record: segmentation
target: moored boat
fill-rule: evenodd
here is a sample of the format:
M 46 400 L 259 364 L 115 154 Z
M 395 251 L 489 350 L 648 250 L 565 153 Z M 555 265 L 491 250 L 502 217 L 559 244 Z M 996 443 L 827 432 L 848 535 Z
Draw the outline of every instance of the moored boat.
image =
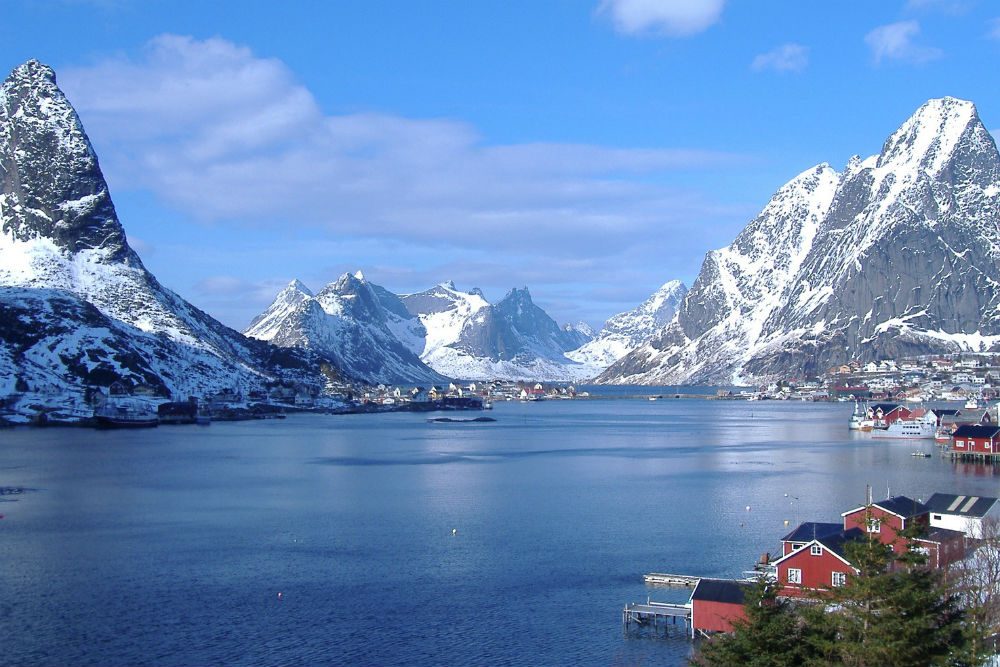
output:
M 144 428 L 155 427 L 159 425 L 159 419 L 157 414 L 146 406 L 135 403 L 108 403 L 94 410 L 94 424 L 99 428 Z
M 872 438 L 905 439 L 933 439 L 935 436 L 935 425 L 929 421 L 899 419 L 891 423 L 886 429 L 873 432 Z
M 874 427 L 874 420 L 869 416 L 867 407 L 863 407 L 860 401 L 856 402 L 855 410 L 850 417 L 848 426 L 849 430 L 871 431 Z

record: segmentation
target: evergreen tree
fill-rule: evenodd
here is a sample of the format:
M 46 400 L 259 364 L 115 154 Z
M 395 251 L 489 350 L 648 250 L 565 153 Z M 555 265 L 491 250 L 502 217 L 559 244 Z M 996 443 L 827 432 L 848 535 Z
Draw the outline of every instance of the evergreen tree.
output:
M 983 656 L 974 648 L 983 644 L 974 626 L 966 623 L 957 595 L 950 591 L 940 571 L 925 567 L 926 559 L 914 539 L 922 528 L 914 523 L 896 539 L 905 541 L 907 548 L 899 555 L 870 533 L 845 545 L 845 555 L 857 571 L 841 586 L 817 593 L 812 600 L 793 605 L 776 598 L 777 582 L 761 582 L 747 594 L 745 621 L 735 623 L 732 635 L 718 636 L 703 644 L 692 663 L 701 667 L 773 667 L 789 665 L 863 667 L 905 667 L 938 666 L 965 667 L 979 664 Z
M 746 591 L 744 609 L 747 618 L 734 621 L 732 634 L 717 635 L 702 644 L 692 664 L 701 667 L 736 665 L 744 667 L 797 667 L 804 664 L 803 644 L 800 640 L 800 622 L 791 606 L 785 601 L 777 599 L 778 583 L 763 578 Z

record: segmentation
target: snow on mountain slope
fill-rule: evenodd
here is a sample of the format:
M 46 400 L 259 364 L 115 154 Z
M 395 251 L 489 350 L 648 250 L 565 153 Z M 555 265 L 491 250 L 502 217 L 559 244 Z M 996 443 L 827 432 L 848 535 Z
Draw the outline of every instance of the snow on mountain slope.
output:
M 1000 161 L 995 144 L 970 101 L 944 98 L 927 102 L 886 141 L 880 155 L 850 161 L 842 175 L 823 164 L 786 184 L 728 248 L 710 252 L 673 325 L 608 369 L 599 381 L 660 383 L 689 382 L 739 383 L 817 373 L 842 362 L 962 350 L 973 340 L 989 348 L 1000 333 L 1000 249 L 998 245 Z
M 489 304 L 478 289 L 467 292 L 458 291 L 449 281 L 423 292 L 400 297 L 409 311 L 419 317 L 427 332 L 426 344 L 421 358 L 433 368 L 449 376 L 464 379 L 485 379 L 575 381 L 593 376 L 593 369 L 567 358 L 566 352 L 576 347 L 585 336 L 575 329 L 563 329 L 533 302 L 527 289 L 512 289 L 498 304 Z
M 269 341 L 277 345 L 313 350 L 334 360 L 345 375 L 372 384 L 433 384 L 442 382 L 445 378 L 424 364 L 413 350 L 422 347 L 423 327 L 418 318 L 410 314 L 397 296 L 370 282 L 359 272 L 353 275 L 345 274 L 315 295 L 296 279 L 279 293 L 269 308 L 254 320 L 245 332 L 247 336 Z
M 61 377 L 61 394 L 82 394 L 84 385 L 108 378 L 116 368 L 132 380 L 140 377 L 163 393 L 184 396 L 234 388 L 247 391 L 281 379 L 320 385 L 323 380 L 307 359 L 281 353 L 277 355 L 292 366 L 282 369 L 272 365 L 277 356 L 267 345 L 248 341 L 160 285 L 128 245 L 94 152 L 74 110 L 56 84 L 54 71 L 36 61 L 29 61 L 15 69 L 0 87 L 0 286 L 17 289 L 4 290 L 5 307 L 31 321 L 31 303 L 41 319 L 34 323 L 40 330 L 59 331 L 77 345 L 95 345 L 71 350 L 61 343 L 59 359 L 116 357 L 100 367 L 97 376 L 87 362 L 47 370 Z M 2 371 L 32 386 L 52 383 L 30 359 L 41 350 L 26 348 L 15 340 L 1 339 L 6 355 L 14 361 Z M 68 314 L 85 314 L 85 320 L 111 333 L 73 337 L 74 327 L 57 323 L 59 311 L 41 305 L 48 300 L 66 305 Z
M 644 302 L 632 310 L 615 315 L 607 320 L 600 332 L 589 341 L 577 349 L 566 354 L 569 358 L 592 367 L 594 377 L 599 373 L 656 334 L 659 330 L 673 319 L 687 290 L 681 281 L 671 280 L 663 285 Z

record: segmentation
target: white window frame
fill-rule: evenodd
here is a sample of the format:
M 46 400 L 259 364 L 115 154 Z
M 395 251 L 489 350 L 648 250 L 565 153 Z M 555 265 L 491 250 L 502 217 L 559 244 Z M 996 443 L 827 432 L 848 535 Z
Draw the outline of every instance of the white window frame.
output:
M 956 448 L 964 448 L 965 446 L 965 441 L 963 440 L 956 440 L 955 443 Z
M 843 572 L 835 571 L 831 575 L 831 585 L 834 587 L 840 587 L 846 585 L 847 574 Z
M 810 550 L 811 556 L 821 556 L 823 553 L 823 546 L 816 544 L 812 544 Z
M 798 568 L 788 568 L 787 573 L 787 582 L 790 584 L 802 584 L 802 570 Z
M 869 518 L 867 524 L 867 532 L 872 533 L 879 534 L 881 525 L 881 519 L 877 518 Z

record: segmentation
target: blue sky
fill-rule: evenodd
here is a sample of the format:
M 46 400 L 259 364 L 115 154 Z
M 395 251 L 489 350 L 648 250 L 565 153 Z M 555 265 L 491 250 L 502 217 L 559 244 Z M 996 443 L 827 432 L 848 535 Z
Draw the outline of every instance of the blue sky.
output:
M 975 101 L 986 127 L 1000 130 L 1000 98 L 994 74 L 1000 52 L 1000 5 L 987 0 L 894 0 L 827 3 L 755 0 L 590 0 L 439 2 L 191 2 L 184 0 L 7 0 L 0 30 L 0 65 L 7 71 L 31 57 L 55 66 L 59 82 L 77 108 L 98 154 L 129 239 L 161 282 L 231 326 L 242 329 L 292 277 L 317 290 L 343 272 L 362 269 L 369 279 L 397 292 L 417 291 L 449 279 L 465 290 L 479 285 L 493 301 L 515 286 L 528 285 L 535 300 L 561 322 L 584 320 L 598 326 L 609 315 L 633 307 L 670 278 L 692 283 L 706 251 L 727 245 L 782 184 L 820 161 L 841 169 L 851 155 L 877 153 L 886 137 L 928 98 L 950 95 Z

